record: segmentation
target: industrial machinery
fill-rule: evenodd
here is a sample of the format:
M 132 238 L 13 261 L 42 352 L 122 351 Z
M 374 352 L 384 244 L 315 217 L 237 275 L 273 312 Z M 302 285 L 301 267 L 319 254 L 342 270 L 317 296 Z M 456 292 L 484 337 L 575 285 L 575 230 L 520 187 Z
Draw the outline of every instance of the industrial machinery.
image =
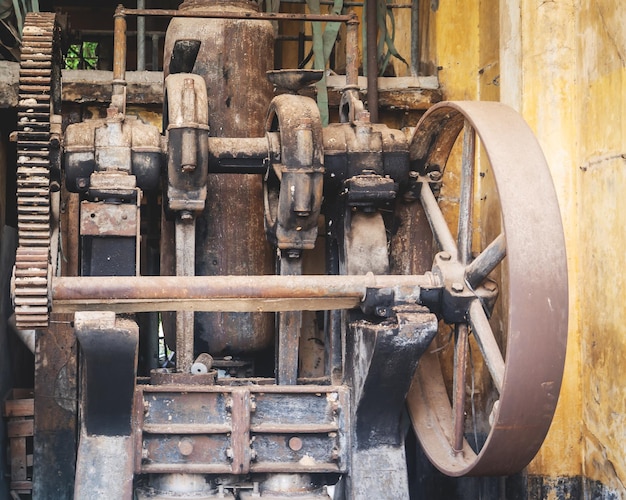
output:
M 559 210 L 550 175 L 538 143 L 520 115 L 494 102 L 442 102 L 429 109 L 415 128 L 403 132 L 371 121 L 357 90 L 357 19 L 355 15 L 263 14 L 245 0 L 185 0 L 178 11 L 116 9 L 113 91 L 107 116 L 61 127 L 58 37 L 54 14 L 30 14 L 26 18 L 17 131 L 19 240 L 12 286 L 17 328 L 37 331 L 38 340 L 54 334 L 50 327 L 71 329 L 80 346 L 78 444 L 75 454 L 74 498 L 165 499 L 324 499 L 333 485 L 335 499 L 409 498 L 404 442 L 408 416 L 427 455 L 439 469 L 450 476 L 511 474 L 525 467 L 539 449 L 552 419 L 561 383 L 567 327 L 567 269 Z M 305 71 L 273 70 L 273 22 L 296 18 L 346 23 L 346 83 L 339 108 L 339 122 L 323 128 L 316 102 L 296 91 L 322 75 Z M 126 16 L 172 16 L 164 45 L 163 131 L 125 112 Z M 58 201 L 64 191 L 79 199 L 78 211 L 70 211 Z M 147 355 L 161 333 L 168 356 Z M 76 254 L 74 270 L 66 265 L 71 252 Z M 288 91 L 274 96 L 274 86 Z

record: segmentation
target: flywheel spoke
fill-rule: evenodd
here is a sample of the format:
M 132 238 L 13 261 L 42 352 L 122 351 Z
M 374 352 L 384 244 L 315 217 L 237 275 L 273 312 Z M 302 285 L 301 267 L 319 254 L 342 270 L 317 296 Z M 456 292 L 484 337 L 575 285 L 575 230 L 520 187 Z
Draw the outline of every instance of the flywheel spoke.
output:
M 463 450 L 465 415 L 466 385 L 466 379 L 468 355 L 468 339 L 469 329 L 467 324 L 463 323 L 455 324 L 455 339 L 453 394 L 454 432 L 454 441 L 453 448 L 455 452 L 459 452 Z
M 465 273 L 465 277 L 466 281 L 471 288 L 475 288 L 481 284 L 484 280 L 498 265 L 502 261 L 506 255 L 506 243 L 504 234 L 500 233 L 466 268 Z
M 474 129 L 466 120 L 464 128 L 461 173 L 461 184 L 459 214 L 457 242 L 458 246 L 458 257 L 460 262 L 464 265 L 468 263 L 471 257 L 472 235 L 473 200 L 474 188 L 475 152 L 475 133 Z
M 428 183 L 423 183 L 420 190 L 420 200 L 423 207 L 435 239 L 441 250 L 447 252 L 455 259 L 458 257 L 457 245 L 445 219 L 437 201 Z
M 474 300 L 470 306 L 469 313 L 470 324 L 475 338 L 482 354 L 495 386 L 499 393 L 501 393 L 503 384 L 505 365 L 501 352 L 481 303 L 479 300 Z

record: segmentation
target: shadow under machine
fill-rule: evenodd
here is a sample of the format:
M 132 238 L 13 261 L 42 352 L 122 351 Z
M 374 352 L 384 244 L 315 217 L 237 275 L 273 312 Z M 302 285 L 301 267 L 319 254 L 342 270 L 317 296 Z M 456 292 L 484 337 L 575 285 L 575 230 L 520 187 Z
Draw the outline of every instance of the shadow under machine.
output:
M 17 135 L 19 239 L 12 290 L 18 329 L 37 330 L 39 341 L 61 327 L 76 337 L 79 347 L 74 498 L 209 498 L 324 499 L 331 484 L 336 499 L 407 498 L 411 471 L 406 465 L 405 432 L 411 426 L 430 461 L 447 475 L 509 475 L 524 468 L 539 449 L 552 419 L 562 376 L 567 325 L 567 286 L 565 252 L 559 210 L 549 171 L 535 137 L 516 111 L 494 102 L 442 102 L 429 109 L 413 129 L 400 131 L 373 122 L 358 93 L 357 18 L 351 14 L 323 17 L 346 25 L 346 73 L 337 122 L 323 127 L 316 101 L 296 91 L 318 75 L 305 71 L 273 70 L 274 21 L 317 20 L 316 15 L 260 14 L 249 1 L 186 1 L 175 11 L 116 9 L 113 92 L 107 116 L 61 127 L 58 33 L 54 14 L 28 14 L 24 31 Z M 126 113 L 126 17 L 138 15 L 172 17 L 164 42 L 163 131 Z M 79 200 L 72 215 L 62 201 L 65 192 Z M 155 369 L 160 331 L 165 355 Z M 77 249 L 73 268 L 66 263 L 71 248 Z M 274 86 L 288 90 L 274 97 Z

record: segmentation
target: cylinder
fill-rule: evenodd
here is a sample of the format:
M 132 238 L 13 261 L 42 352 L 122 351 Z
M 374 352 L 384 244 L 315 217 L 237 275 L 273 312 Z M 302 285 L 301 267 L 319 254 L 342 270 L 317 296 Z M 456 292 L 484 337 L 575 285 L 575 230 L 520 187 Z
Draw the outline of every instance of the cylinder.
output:
M 167 31 L 164 58 L 164 76 L 168 75 L 176 41 L 198 39 L 201 43 L 192 71 L 205 79 L 208 95 L 210 137 L 233 138 L 263 137 L 265 133 L 265 117 L 274 91 L 266 77 L 266 71 L 273 69 L 274 31 L 270 21 L 196 18 L 184 18 L 172 19 Z M 209 174 L 206 207 L 198 217 L 196 225 L 196 275 L 206 276 L 227 275 L 261 275 L 274 273 L 272 251 L 265 238 L 263 222 L 263 195 L 261 174 Z M 273 345 L 273 315 L 256 313 L 195 313 L 195 346 L 197 352 L 208 352 L 213 356 L 254 354 Z M 256 12 L 258 8 L 255 3 L 243 0 L 185 0 L 179 9 L 189 11 Z

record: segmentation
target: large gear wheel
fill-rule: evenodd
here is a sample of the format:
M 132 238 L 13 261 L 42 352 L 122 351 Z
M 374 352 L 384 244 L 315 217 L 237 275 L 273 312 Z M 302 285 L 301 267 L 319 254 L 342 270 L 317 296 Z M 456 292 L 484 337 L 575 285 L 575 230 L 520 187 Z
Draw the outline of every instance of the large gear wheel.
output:
M 60 32 L 54 13 L 28 13 L 25 18 L 20 66 L 17 141 L 17 204 L 19 241 L 13 278 L 13 291 L 16 325 L 20 329 L 44 328 L 48 327 L 51 231 L 51 182 L 58 171 L 58 137 L 51 125 L 60 107 L 60 59 L 59 44 Z

